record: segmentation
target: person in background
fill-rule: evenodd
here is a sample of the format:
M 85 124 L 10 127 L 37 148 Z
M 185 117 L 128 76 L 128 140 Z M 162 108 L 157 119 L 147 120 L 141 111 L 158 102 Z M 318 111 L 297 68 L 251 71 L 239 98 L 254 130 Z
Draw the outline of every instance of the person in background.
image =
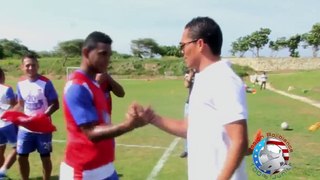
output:
M 36 56 L 32 55 L 25 55 L 22 59 L 21 64 L 21 68 L 24 74 L 24 76 L 18 81 L 17 88 L 18 104 L 12 109 L 18 111 L 22 110 L 26 115 L 31 116 L 36 116 L 40 114 L 44 114 L 49 117 L 55 112 L 59 109 L 59 105 L 58 96 L 56 91 L 52 83 L 49 79 L 42 75 L 38 74 L 39 64 Z M 29 158 L 29 154 L 36 150 L 37 150 L 40 155 L 41 160 L 42 164 L 43 180 L 48 180 L 51 178 L 52 166 L 51 158 L 52 146 L 52 133 L 44 133 L 31 131 L 31 130 L 21 126 L 20 125 L 18 131 L 17 148 L 19 167 L 20 172 L 22 180 L 26 180 L 29 179 L 30 169 Z
M 192 89 L 194 82 L 194 80 L 195 70 L 191 69 L 189 69 L 185 75 L 184 80 L 184 85 L 187 89 L 188 87 L 188 93 L 184 108 L 184 117 L 186 121 L 188 117 L 188 109 L 189 103 L 189 99 Z M 184 158 L 188 156 L 187 147 L 187 140 L 185 140 L 184 150 L 179 157 Z
M 121 84 L 116 81 L 112 78 L 108 72 L 104 72 L 106 73 L 98 73 L 96 76 L 96 80 L 99 84 L 106 98 L 106 102 L 107 104 L 110 108 L 110 114 L 111 116 L 112 108 L 112 102 L 111 91 L 115 96 L 123 98 L 125 96 L 125 92 L 123 86 L 122 88 Z
M 266 83 L 268 78 L 265 71 L 260 75 L 261 87 L 260 85 L 260 90 L 265 89 L 266 89 Z
M 6 177 L 7 170 L 13 165 L 16 160 L 16 156 L 17 152 L 16 153 L 17 132 L 17 128 L 13 123 L 4 121 L 0 119 L 0 169 L 0 179 L 2 179 Z M 0 118 L 4 111 L 6 111 L 13 107 L 16 103 L 16 96 L 13 91 L 12 87 L 5 85 L 5 75 L 4 71 L 0 68 Z M 12 145 L 12 150 L 5 158 L 4 155 L 6 148 L 7 143 L 8 144 Z

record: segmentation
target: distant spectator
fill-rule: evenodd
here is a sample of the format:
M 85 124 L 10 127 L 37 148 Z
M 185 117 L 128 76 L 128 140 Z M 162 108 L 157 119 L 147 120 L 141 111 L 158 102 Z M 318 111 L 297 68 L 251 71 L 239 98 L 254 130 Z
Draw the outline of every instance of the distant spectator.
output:
M 266 83 L 268 78 L 265 71 L 264 71 L 262 75 L 260 75 L 260 81 L 261 83 L 260 90 L 265 89 L 266 89 Z

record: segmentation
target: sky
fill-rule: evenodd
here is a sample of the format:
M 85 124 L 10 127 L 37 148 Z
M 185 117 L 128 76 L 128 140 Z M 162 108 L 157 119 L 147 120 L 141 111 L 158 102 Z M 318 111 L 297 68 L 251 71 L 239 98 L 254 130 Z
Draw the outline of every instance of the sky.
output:
M 319 10 L 320 4 L 320 0 L 56 0 L 52 1 L 46 0 L 0 0 L 0 39 L 6 38 L 10 40 L 17 39 L 31 50 L 40 51 L 50 51 L 54 49 L 59 42 L 75 39 L 84 39 L 90 33 L 94 31 L 100 31 L 109 35 L 113 40 L 113 50 L 123 53 L 131 54 L 130 48 L 131 40 L 142 38 L 152 38 L 160 45 L 178 45 L 180 41 L 184 27 L 192 18 L 200 16 L 207 16 L 213 18 L 220 26 L 222 30 L 224 41 L 222 51 L 222 56 L 230 56 L 231 43 L 238 39 L 262 28 L 267 28 L 271 29 L 270 39 L 275 40 L 280 37 L 289 37 L 298 34 L 309 32 L 314 24 L 320 21 L 320 14 Z M 301 54 L 307 56 L 312 56 L 311 50 L 304 50 Z M 260 53 L 264 56 L 269 56 L 271 53 L 266 50 Z M 252 55 L 247 52 L 246 56 L 250 57 Z M 283 54 L 288 55 L 287 51 Z

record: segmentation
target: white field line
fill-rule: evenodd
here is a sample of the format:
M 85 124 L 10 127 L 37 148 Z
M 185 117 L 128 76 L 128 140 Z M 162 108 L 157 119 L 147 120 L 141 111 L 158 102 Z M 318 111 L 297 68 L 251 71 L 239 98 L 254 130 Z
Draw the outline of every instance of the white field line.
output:
M 155 146 L 146 145 L 142 145 L 126 144 L 122 144 L 116 143 L 116 146 L 132 147 L 137 148 L 144 148 L 159 149 L 167 149 L 167 147 Z M 51 141 L 58 143 L 64 143 L 67 141 L 65 140 L 60 140 L 54 139 Z
M 147 180 L 154 180 L 155 178 L 162 168 L 170 155 L 180 140 L 182 138 L 175 138 L 172 142 L 169 147 L 152 146 L 146 145 L 136 145 L 122 144 L 116 143 L 117 146 L 131 147 L 140 148 L 144 148 L 161 149 L 166 149 L 166 150 L 162 156 L 154 167 L 152 171 L 147 178 Z M 54 139 L 51 141 L 58 143 L 65 143 L 66 141 L 67 140 L 62 140 Z
M 309 99 L 305 97 L 300 96 L 292 94 L 282 91 L 276 89 L 270 86 L 270 84 L 267 84 L 267 89 L 277 93 L 291 98 L 297 100 L 301 101 L 305 103 L 307 103 L 318 108 L 320 108 L 320 103 L 313 100 Z
M 154 167 L 152 171 L 147 178 L 147 180 L 154 180 L 157 175 L 160 171 L 167 160 L 169 156 L 172 152 L 180 140 L 182 138 L 175 138 L 170 145 L 166 150 L 160 159 L 157 163 L 155 167 Z
M 136 145 L 122 144 L 116 143 L 117 146 L 134 147 L 139 148 L 145 148 L 160 149 L 168 149 L 165 147 L 156 146 L 142 145 Z
M 52 139 L 52 142 L 63 143 L 65 143 L 67 141 L 65 140 Z

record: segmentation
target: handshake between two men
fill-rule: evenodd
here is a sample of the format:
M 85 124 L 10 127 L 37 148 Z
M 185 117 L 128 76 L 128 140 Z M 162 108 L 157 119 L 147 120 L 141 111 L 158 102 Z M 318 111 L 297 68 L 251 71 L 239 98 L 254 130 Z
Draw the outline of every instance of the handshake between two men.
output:
M 166 132 L 176 136 L 186 138 L 188 126 L 188 121 L 181 120 L 164 117 L 161 116 L 155 113 L 153 109 L 149 106 L 148 107 L 144 107 L 136 103 L 132 103 L 129 107 L 129 109 L 126 115 L 126 119 L 124 123 L 125 124 L 133 129 L 136 128 L 141 127 L 150 123 L 151 124 Z
M 130 105 L 128 110 L 126 114 L 126 119 L 124 123 L 127 124 L 128 128 L 133 130 L 133 129 L 141 127 L 153 122 L 154 121 L 156 121 L 157 116 L 154 111 L 150 106 L 146 107 L 143 107 L 143 106 L 135 102 Z

